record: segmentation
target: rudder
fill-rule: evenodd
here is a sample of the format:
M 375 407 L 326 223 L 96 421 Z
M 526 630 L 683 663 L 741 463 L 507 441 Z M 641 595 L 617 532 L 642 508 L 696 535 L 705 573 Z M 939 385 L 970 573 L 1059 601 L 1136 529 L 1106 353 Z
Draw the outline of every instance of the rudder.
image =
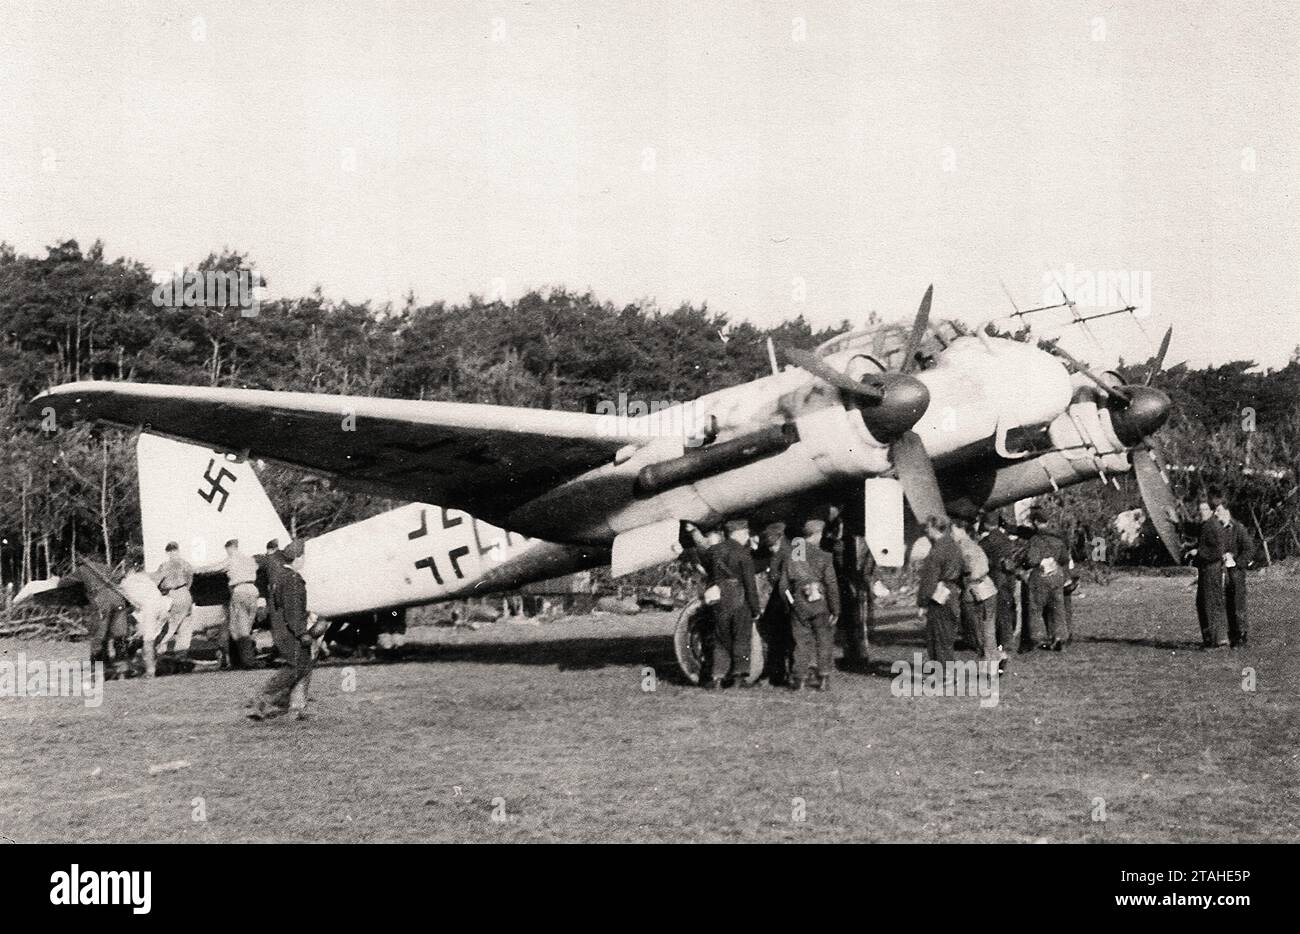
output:
M 250 463 L 198 446 L 142 432 L 136 444 L 143 544 L 146 566 L 153 569 L 165 559 L 164 549 L 169 540 L 179 543 L 182 556 L 197 566 L 219 559 L 226 540 L 239 538 L 243 551 L 252 554 L 260 553 L 266 541 L 277 538 L 284 546 L 290 537 Z

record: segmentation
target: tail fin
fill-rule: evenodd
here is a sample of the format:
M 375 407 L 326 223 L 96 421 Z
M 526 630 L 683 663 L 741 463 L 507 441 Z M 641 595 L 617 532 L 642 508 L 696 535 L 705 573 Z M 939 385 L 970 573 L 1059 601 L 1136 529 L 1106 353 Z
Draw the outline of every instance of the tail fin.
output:
M 238 538 L 245 553 L 260 553 L 268 540 L 277 538 L 283 546 L 288 543 L 289 536 L 251 465 L 203 447 L 142 433 L 136 445 L 143 541 L 146 565 L 151 568 L 163 562 L 166 543 L 176 540 L 184 557 L 196 564 L 217 560 L 222 554 L 225 541 Z

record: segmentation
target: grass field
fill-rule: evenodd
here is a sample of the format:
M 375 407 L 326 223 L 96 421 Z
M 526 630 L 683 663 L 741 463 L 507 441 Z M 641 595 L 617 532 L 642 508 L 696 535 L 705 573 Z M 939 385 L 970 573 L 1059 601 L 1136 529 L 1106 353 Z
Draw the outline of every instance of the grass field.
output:
M 1244 651 L 1201 652 L 1188 578 L 1120 578 L 1106 587 L 1092 586 L 1075 605 L 1076 642 L 1062 655 L 1038 652 L 1014 659 L 995 708 L 981 708 L 975 698 L 899 698 L 891 695 L 888 663 L 920 648 L 920 633 L 906 623 L 881 628 L 872 675 L 841 673 L 831 694 L 794 695 L 773 689 L 706 693 L 683 683 L 672 660 L 670 615 L 574 618 L 537 627 L 497 624 L 476 631 L 420 628 L 412 660 L 396 664 L 330 662 L 314 676 L 312 719 L 255 724 L 242 717 L 241 705 L 265 673 L 212 673 L 109 684 L 102 707 L 87 710 L 79 699 L 0 699 L 0 835 L 18 841 L 700 841 L 861 840 L 884 841 L 1279 841 L 1300 839 L 1300 580 L 1252 578 L 1253 644 Z M 85 645 L 0 642 L 1 657 L 80 658 Z M 657 690 L 642 691 L 642 666 L 658 670 Z M 189 764 L 151 775 L 150 766 L 180 760 Z M 1244 668 L 1255 671 L 1255 691 L 1243 690 Z

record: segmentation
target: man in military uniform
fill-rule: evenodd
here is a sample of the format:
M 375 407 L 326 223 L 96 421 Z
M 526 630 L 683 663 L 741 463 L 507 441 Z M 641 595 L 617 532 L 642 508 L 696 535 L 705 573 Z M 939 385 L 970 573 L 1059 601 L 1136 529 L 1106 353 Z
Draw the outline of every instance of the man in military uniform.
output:
M 143 570 L 142 558 L 131 562 L 129 571 L 117 587 L 132 605 L 132 614 L 136 621 L 136 631 L 142 642 L 143 675 L 151 679 L 156 674 L 157 648 L 166 632 L 171 600 L 161 593 L 154 578 Z
M 806 680 L 820 691 L 829 691 L 833 661 L 835 624 L 841 609 L 839 586 L 831 554 L 821 547 L 825 524 L 822 520 L 812 519 L 804 523 L 802 540 L 794 543 L 784 577 L 782 590 L 789 595 L 794 639 L 794 660 L 790 683 L 792 690 L 802 690 Z
M 276 632 L 285 632 L 283 615 L 274 597 L 277 592 L 283 585 L 283 577 L 291 560 L 288 555 L 280 550 L 278 540 L 268 541 L 265 553 L 255 558 L 259 566 L 258 588 L 260 593 L 265 594 L 265 619 L 272 633 L 275 651 L 281 661 L 292 662 L 295 652 L 292 648 L 292 642 L 276 636 Z
M 1026 550 L 1024 561 L 1028 574 L 1030 609 L 1025 622 L 1026 634 L 1031 636 L 1031 629 L 1042 625 L 1046 631 L 1046 639 L 1037 647 L 1061 652 L 1070 639 L 1069 623 L 1066 613 L 1064 588 L 1070 562 L 1069 549 L 1063 536 L 1049 525 L 1045 512 L 1035 509 L 1030 512 L 1029 520 L 1034 529 Z
M 1221 521 L 1214 516 L 1214 506 L 1223 502 L 1216 492 L 1198 503 L 1200 524 L 1192 562 L 1198 569 L 1197 593 L 1196 602 L 1203 647 L 1210 649 L 1228 645 L 1223 575 L 1226 531 Z
M 960 600 L 961 627 L 970 648 L 977 653 L 980 659 L 991 664 L 998 661 L 995 611 L 997 589 L 990 575 L 990 565 L 987 555 L 973 537 L 974 521 L 964 518 L 952 521 L 951 534 L 961 553 L 963 566 L 962 592 Z
M 995 629 L 1000 661 L 999 670 L 1004 672 L 1008 657 L 1008 653 L 1013 650 L 1017 620 L 1017 591 L 1021 583 L 1015 573 L 1021 562 L 1025 544 L 1010 531 L 1014 524 L 1007 514 L 1000 510 L 991 526 L 985 532 L 978 542 L 988 558 L 990 576 L 997 588 Z
M 255 646 L 252 636 L 253 623 L 257 612 L 258 590 L 256 585 L 259 569 L 257 560 L 241 552 L 238 539 L 231 539 L 225 543 L 226 556 L 223 560 L 197 569 L 198 573 L 225 572 L 229 589 L 228 618 L 228 628 L 232 666 L 249 669 L 257 667 Z
M 88 600 L 94 611 L 90 618 L 88 637 L 91 663 L 100 662 L 105 665 L 105 678 L 122 678 L 128 671 L 128 646 L 130 630 L 128 601 L 112 583 L 108 570 L 90 561 L 83 560 L 67 578 L 81 580 Z
M 963 569 L 960 550 L 950 534 L 950 521 L 944 516 L 928 516 L 925 525 L 925 533 L 930 542 L 930 550 L 923 559 L 919 573 L 917 597 L 919 617 L 926 622 L 927 638 L 927 651 L 930 659 L 945 665 L 945 682 L 953 675 L 947 665 L 955 660 L 954 645 L 958 623 L 959 599 Z
M 192 616 L 193 600 L 191 590 L 194 573 L 193 567 L 180 556 L 178 543 L 173 541 L 166 545 L 166 559 L 150 577 L 156 582 L 161 593 L 171 599 L 161 648 L 183 659 L 187 654 L 192 640 Z
M 753 625 L 759 617 L 761 610 L 755 579 L 755 570 L 750 552 L 748 524 L 743 518 L 724 522 L 727 537 L 721 542 L 710 546 L 693 524 L 686 527 L 702 550 L 700 558 L 708 579 L 705 600 L 712 612 L 714 623 L 714 636 L 711 675 L 705 684 L 708 689 L 733 686 L 748 687 L 750 652 Z
M 841 611 L 837 626 L 844 634 L 845 662 L 853 666 L 864 666 L 868 659 L 868 631 L 874 611 L 873 578 L 876 568 L 874 558 L 866 544 L 864 536 L 856 533 L 846 520 L 846 514 L 839 506 L 831 505 L 827 512 L 828 517 L 823 535 L 822 548 L 831 554 L 839 587 Z
M 785 533 L 786 527 L 784 522 L 772 522 L 763 529 L 762 539 L 767 558 L 766 576 L 771 587 L 770 595 L 759 622 L 759 631 L 765 646 L 765 672 L 770 684 L 776 686 L 788 683 L 794 645 L 790 619 L 790 605 L 786 597 L 783 582 L 791 553 L 791 545 Z
M 1234 647 L 1246 646 L 1248 642 L 1247 593 L 1247 568 L 1253 562 L 1255 555 L 1254 540 L 1242 522 L 1234 517 L 1226 503 L 1220 502 L 1215 511 L 1215 516 L 1223 527 L 1222 542 L 1224 573 L 1224 591 L 1227 627 L 1230 644 Z
M 306 719 L 307 690 L 314 660 L 305 583 L 303 579 L 289 563 L 302 553 L 296 542 L 282 551 L 268 554 L 266 564 L 269 591 L 267 599 L 273 639 L 284 664 L 277 669 L 254 700 L 249 717 L 258 720 L 271 718 L 295 710 L 298 719 Z

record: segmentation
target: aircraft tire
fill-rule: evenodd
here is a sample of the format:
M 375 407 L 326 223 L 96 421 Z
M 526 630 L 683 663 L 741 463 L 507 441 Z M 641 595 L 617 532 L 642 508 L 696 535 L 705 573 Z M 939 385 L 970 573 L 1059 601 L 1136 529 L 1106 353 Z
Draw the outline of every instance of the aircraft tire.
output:
M 687 604 L 679 613 L 674 634 L 674 649 L 680 670 L 691 683 L 698 684 L 703 666 L 705 628 L 709 623 L 708 611 L 703 602 L 697 599 Z M 751 631 L 750 684 L 763 673 L 765 657 L 763 643 L 756 626 Z

